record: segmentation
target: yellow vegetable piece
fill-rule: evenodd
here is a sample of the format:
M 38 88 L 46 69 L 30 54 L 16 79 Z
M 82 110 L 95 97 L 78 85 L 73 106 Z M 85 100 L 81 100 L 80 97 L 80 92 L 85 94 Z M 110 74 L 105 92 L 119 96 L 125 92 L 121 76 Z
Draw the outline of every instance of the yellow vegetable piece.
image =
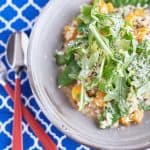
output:
M 110 12 L 113 12 L 114 10 L 113 4 L 111 3 L 105 3 L 104 0 L 100 0 L 99 3 L 99 8 L 101 13 L 106 13 L 106 14 Z
M 144 114 L 143 110 L 135 110 L 131 115 L 130 117 L 132 122 L 136 123 L 137 124 L 141 123 L 142 120 L 144 116 Z
M 145 35 L 150 32 L 150 29 L 146 27 L 142 27 L 137 29 L 136 28 L 135 33 L 136 38 L 138 41 L 142 41 Z
M 105 107 L 106 106 L 106 102 L 104 101 L 105 93 L 98 91 L 96 94 L 96 96 L 93 101 L 95 104 L 97 106 L 101 108 Z
M 144 17 L 145 15 L 144 9 L 140 8 L 137 9 L 133 12 L 126 16 L 125 20 L 132 24 L 134 19 L 137 17 Z
M 73 100 L 78 101 L 79 101 L 80 97 L 81 89 L 81 85 L 77 84 L 73 86 L 72 91 L 72 96 Z
M 107 3 L 108 12 L 113 12 L 114 11 L 114 7 L 112 3 Z
M 125 19 L 127 21 L 132 24 L 132 23 L 136 16 L 134 13 L 130 13 L 132 14 L 127 15 Z
M 68 42 L 72 40 L 76 39 L 76 38 L 78 34 L 77 28 L 74 26 L 65 26 L 64 29 L 64 34 L 65 42 Z
M 144 17 L 145 15 L 144 9 L 140 8 L 137 8 L 134 13 L 137 17 L 138 16 Z
M 119 120 L 120 124 L 127 127 L 130 125 L 130 120 L 126 117 L 121 117 Z
M 100 0 L 99 4 L 99 8 L 101 13 L 108 13 L 108 8 L 106 3 L 102 0 Z

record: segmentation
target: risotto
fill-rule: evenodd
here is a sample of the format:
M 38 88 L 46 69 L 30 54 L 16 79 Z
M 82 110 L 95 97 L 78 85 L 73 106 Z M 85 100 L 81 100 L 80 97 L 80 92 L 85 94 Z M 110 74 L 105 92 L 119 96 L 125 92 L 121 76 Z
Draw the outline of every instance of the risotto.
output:
M 121 7 L 115 7 L 112 3 L 101 0 L 95 0 L 90 4 L 86 4 L 82 7 L 79 15 L 73 19 L 73 21 L 68 25 L 64 27 L 64 41 L 63 50 L 56 50 L 56 62 L 58 65 L 60 70 L 60 74 L 58 77 L 58 85 L 69 98 L 73 106 L 79 111 L 94 119 L 102 129 L 114 127 L 118 127 L 119 125 L 128 126 L 131 124 L 137 124 L 141 123 L 144 116 L 144 112 L 150 110 L 150 12 L 147 6 L 136 6 L 128 5 Z

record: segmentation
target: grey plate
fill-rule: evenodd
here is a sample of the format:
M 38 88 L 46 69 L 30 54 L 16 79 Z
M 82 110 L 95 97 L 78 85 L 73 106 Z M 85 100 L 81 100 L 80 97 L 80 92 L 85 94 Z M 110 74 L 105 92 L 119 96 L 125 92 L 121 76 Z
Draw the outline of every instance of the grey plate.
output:
M 73 0 L 75 1 L 67 0 L 51 0 L 47 5 L 40 16 L 32 32 L 30 44 L 28 54 L 28 69 L 30 82 L 34 93 L 37 99 L 39 105 L 49 120 L 50 120 L 61 130 L 66 134 L 71 137 L 82 143 L 98 148 L 114 150 L 136 149 L 142 149 L 150 146 L 150 113 L 146 114 L 142 124 L 140 125 L 132 126 L 128 128 L 112 129 L 102 130 L 98 129 L 94 122 L 72 108 L 67 99 L 64 95 L 57 87 L 56 81 L 57 75 L 57 67 L 55 63 L 54 56 L 55 50 L 60 48 L 62 43 L 62 34 L 64 25 L 68 24 L 72 19 L 75 16 L 79 13 L 79 9 L 81 4 L 89 2 L 89 0 Z

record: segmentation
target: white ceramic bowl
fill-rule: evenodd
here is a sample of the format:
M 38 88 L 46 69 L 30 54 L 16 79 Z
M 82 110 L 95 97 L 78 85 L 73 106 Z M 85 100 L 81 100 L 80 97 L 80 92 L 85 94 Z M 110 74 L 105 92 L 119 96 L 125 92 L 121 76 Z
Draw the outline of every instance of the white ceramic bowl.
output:
M 150 146 L 150 113 L 146 114 L 142 124 L 140 125 L 132 126 L 128 128 L 118 129 L 112 129 L 102 130 L 98 129 L 95 123 L 91 120 L 75 110 L 71 106 L 67 99 L 64 95 L 57 87 L 56 81 L 57 75 L 57 67 L 54 58 L 55 50 L 60 48 L 62 44 L 62 34 L 64 25 L 68 24 L 72 19 L 75 16 L 79 13 L 79 9 L 82 4 L 91 1 L 89 0 L 51 0 L 47 5 L 40 16 L 32 32 L 30 44 L 28 54 L 28 71 L 31 85 L 36 98 L 39 105 L 49 120 L 55 125 L 62 131 L 69 136 L 78 141 L 85 144 L 98 148 L 114 150 L 129 149 L 143 149 Z

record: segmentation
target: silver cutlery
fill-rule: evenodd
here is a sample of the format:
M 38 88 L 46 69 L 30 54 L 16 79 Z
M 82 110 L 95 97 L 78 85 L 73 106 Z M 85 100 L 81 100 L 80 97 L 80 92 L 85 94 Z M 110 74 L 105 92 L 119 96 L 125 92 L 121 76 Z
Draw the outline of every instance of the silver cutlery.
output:
M 56 149 L 56 145 L 55 144 L 45 132 L 41 126 L 38 122 L 33 116 L 29 110 L 21 103 L 21 99 L 20 94 L 21 93 L 20 88 L 20 79 L 19 75 L 21 70 L 26 67 L 26 61 L 28 42 L 28 38 L 26 34 L 18 32 L 19 33 L 14 33 L 9 40 L 7 51 L 7 54 L 8 60 L 13 69 L 16 71 L 16 80 L 15 93 L 13 90 L 7 82 L 5 78 L 6 74 L 6 70 L 4 66 L 0 63 L 0 80 L 8 94 L 9 94 L 14 102 L 14 106 L 15 105 L 17 106 L 13 109 L 17 108 L 14 112 L 13 134 L 13 149 L 16 150 L 21 150 L 23 147 L 21 131 L 21 127 L 22 115 L 23 113 L 23 116 L 29 124 L 32 129 L 37 137 L 38 137 L 45 150 L 54 150 Z M 17 102 L 16 104 L 16 100 L 17 98 Z M 15 119 L 16 116 L 16 121 Z

